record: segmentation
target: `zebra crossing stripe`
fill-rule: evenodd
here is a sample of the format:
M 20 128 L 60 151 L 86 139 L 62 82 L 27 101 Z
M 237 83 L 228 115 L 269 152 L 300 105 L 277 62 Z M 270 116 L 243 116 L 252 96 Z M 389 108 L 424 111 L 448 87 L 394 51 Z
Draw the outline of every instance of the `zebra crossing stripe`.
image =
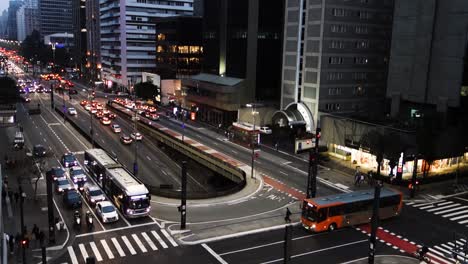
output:
M 446 254 L 450 255 L 453 253 L 449 251 L 444 248 L 443 248 L 439 246 L 435 246 L 433 247 L 441 251 L 446 253 Z
M 127 247 L 132 255 L 135 255 L 137 253 L 131 244 L 126 236 L 123 236 L 121 237 Z
M 174 247 L 177 247 L 178 245 L 174 240 L 167 232 L 165 229 L 161 229 L 161 231 L 163 234 L 169 241 Z
M 444 215 L 441 216 L 445 218 L 449 217 L 465 213 L 468 213 L 468 210 L 464 210 L 462 211 L 456 212 Z M 451 218 L 450 220 L 452 220 Z
M 454 202 L 449 201 L 447 202 L 441 203 L 428 205 L 428 206 L 421 207 L 418 209 L 425 210 L 431 208 L 437 207 L 453 203 Z
M 134 240 L 135 241 L 142 252 L 145 253 L 147 252 L 147 250 L 144 246 L 142 242 L 140 240 L 136 234 L 132 234 L 132 236 Z
M 81 252 L 81 254 L 85 262 L 86 262 L 86 260 L 88 257 L 87 251 L 86 250 L 84 244 L 80 244 L 78 245 Z
M 67 248 L 69 253 L 70 259 L 72 264 L 78 264 L 78 261 L 75 253 L 72 247 L 73 246 L 68 246 Z
M 154 251 L 158 249 L 156 246 L 149 237 L 146 232 L 142 232 L 141 234 L 146 241 L 153 251 Z
M 440 214 L 448 213 L 454 211 L 462 209 L 467 208 L 468 206 L 463 206 L 459 207 L 453 208 L 450 209 L 437 212 L 433 213 L 437 215 Z
M 456 220 L 461 220 L 459 219 L 467 218 L 468 216 L 468 215 L 463 215 L 461 216 L 454 217 L 449 219 L 453 221 Z
M 164 249 L 168 248 L 167 244 L 164 242 L 157 232 L 153 230 L 152 232 L 151 230 L 151 232 L 155 238 L 156 238 L 163 248 L 166 248 Z
M 125 257 L 126 255 L 120 245 L 115 237 L 111 238 L 111 240 L 112 241 L 120 256 L 121 257 Z
M 434 203 L 432 202 L 427 202 L 429 203 L 426 203 L 416 204 L 412 206 L 418 208 L 420 207 L 428 205 L 432 205 Z
M 464 221 L 460 221 L 457 223 L 462 224 L 468 223 L 468 220 L 462 220 Z
M 427 210 L 428 212 L 432 212 L 442 210 L 449 208 L 456 207 L 454 206 L 458 206 L 461 204 L 455 203 L 453 204 L 452 204 L 440 207 L 441 206 L 437 206 L 437 208 L 435 208 Z
M 90 242 L 90 245 L 94 254 L 95 257 L 98 262 L 103 260 L 101 255 L 95 243 L 96 242 Z
M 114 259 L 114 256 L 108 245 L 106 241 L 102 239 L 101 241 L 100 241 L 103 247 L 106 252 L 107 256 L 108 254 L 109 259 Z

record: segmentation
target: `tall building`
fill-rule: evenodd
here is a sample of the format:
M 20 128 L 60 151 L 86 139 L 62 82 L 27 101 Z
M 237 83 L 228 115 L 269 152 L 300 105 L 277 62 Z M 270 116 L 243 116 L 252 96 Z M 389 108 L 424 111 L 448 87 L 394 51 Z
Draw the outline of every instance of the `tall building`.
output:
M 378 113 L 379 106 L 383 105 L 385 96 L 386 82 L 391 36 L 393 0 L 352 0 L 348 1 L 338 0 L 287 0 L 286 5 L 284 31 L 285 31 L 282 75 L 282 88 L 281 108 L 285 111 L 276 118 L 285 127 L 290 123 L 305 123 L 307 131 L 314 130 L 319 111 L 341 113 L 356 113 L 369 114 Z
M 463 108 L 467 109 L 468 85 L 468 1 L 454 1 L 432 0 L 428 1 L 418 0 L 410 1 L 396 0 L 394 18 L 388 81 L 386 96 L 391 100 L 391 112 L 393 117 L 410 118 L 418 111 L 433 111 L 442 113 L 448 117 L 460 117 L 454 113 Z
M 81 72 L 85 71 L 86 60 L 87 46 L 87 40 L 86 17 L 86 0 L 74 0 L 72 4 L 72 13 L 73 27 L 74 43 L 74 47 L 72 56 L 73 60 L 72 66 L 76 67 Z
M 6 39 L 8 35 L 7 34 L 7 28 L 8 16 L 8 12 L 6 8 L 2 13 L 0 17 L 0 38 L 5 39 Z
M 141 81 L 142 76 L 142 72 L 153 72 L 155 68 L 155 18 L 180 15 L 193 15 L 193 0 L 172 0 L 164 1 L 142 0 L 100 0 L 100 7 L 101 58 L 102 68 L 102 78 L 106 81 L 106 85 L 124 90 L 129 89 L 136 83 Z
M 49 35 L 56 33 L 64 33 L 71 34 L 73 33 L 72 20 L 72 0 L 39 0 L 40 20 L 40 24 L 41 32 L 40 30 L 42 36 Z
M 284 1 L 278 0 L 204 0 L 203 11 L 196 11 L 204 14 L 203 27 L 203 44 L 204 52 L 202 74 L 189 79 L 183 80 L 183 87 L 188 90 L 186 99 L 188 104 L 197 106 L 199 110 L 198 115 L 199 119 L 205 122 L 217 125 L 222 124 L 227 126 L 237 119 L 237 110 L 246 103 L 259 102 L 278 102 L 280 97 L 280 88 L 283 18 L 284 10 Z
M 100 78 L 101 65 L 100 54 L 101 45 L 100 38 L 100 19 L 99 4 L 99 0 L 87 0 L 85 8 L 86 12 L 86 29 L 87 37 L 86 35 L 87 43 L 86 59 L 87 61 L 85 66 L 86 68 L 86 74 L 88 74 L 88 78 L 93 81 L 99 80 Z
M 23 2 L 19 0 L 10 0 L 9 5 L 8 11 L 7 30 L 7 34 L 9 39 L 12 40 L 18 40 L 17 23 L 17 12 L 19 8 L 23 5 Z
M 38 0 L 24 0 L 24 4 L 18 9 L 17 14 L 17 35 L 19 41 L 23 41 L 27 36 L 31 34 L 34 29 L 40 31 L 39 14 L 38 4 Z

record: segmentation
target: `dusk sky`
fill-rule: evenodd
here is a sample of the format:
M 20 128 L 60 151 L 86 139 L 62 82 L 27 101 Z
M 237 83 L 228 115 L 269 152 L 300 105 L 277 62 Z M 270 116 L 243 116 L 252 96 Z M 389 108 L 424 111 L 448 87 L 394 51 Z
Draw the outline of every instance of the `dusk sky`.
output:
M 0 15 L 3 11 L 3 10 L 7 9 L 9 5 L 9 1 L 5 1 L 7 0 L 3 1 L 0 1 Z

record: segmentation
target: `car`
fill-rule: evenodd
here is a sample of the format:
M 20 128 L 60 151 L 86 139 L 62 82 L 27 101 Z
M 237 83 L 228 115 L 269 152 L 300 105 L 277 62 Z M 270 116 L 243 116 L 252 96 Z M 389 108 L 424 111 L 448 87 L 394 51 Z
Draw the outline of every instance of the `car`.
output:
M 36 157 L 42 157 L 46 156 L 46 149 L 43 145 L 39 144 L 33 146 L 33 155 Z
M 131 133 L 130 137 L 135 140 L 137 141 L 141 141 L 143 137 L 141 133 L 137 132 L 132 132 L 134 133 Z
M 102 191 L 98 186 L 94 185 L 86 185 L 84 188 L 84 193 L 83 191 L 84 196 L 88 203 L 92 205 L 93 206 L 95 206 L 97 202 L 105 201 L 106 199 L 103 192 Z
M 99 119 L 103 117 L 103 115 L 102 111 L 96 111 L 98 112 L 94 113 L 95 117 Z
M 69 171 L 70 177 L 73 182 L 73 183 L 78 184 L 79 182 L 83 183 L 87 181 L 87 177 L 85 173 L 81 167 L 79 166 L 72 166 Z
M 102 221 L 104 223 L 114 222 L 119 220 L 118 214 L 116 209 L 112 203 L 108 201 L 102 201 L 97 203 L 96 204 L 96 214 Z
M 113 113 L 108 113 L 106 116 L 110 119 L 115 119 L 116 117 L 117 116 Z
M 84 107 L 85 106 L 89 103 L 88 102 L 87 100 L 82 100 L 80 103 L 80 105 Z
M 77 115 L 77 112 L 75 108 L 71 107 L 69 108 L 68 109 L 68 114 L 71 115 Z
M 21 96 L 22 101 L 28 103 L 32 100 L 28 97 L 26 96 L 25 96 Z
M 36 92 L 39 93 L 43 93 L 44 91 L 44 90 L 43 86 L 40 86 L 36 88 Z
M 69 89 L 69 94 L 78 94 L 78 91 L 74 89 Z
M 110 125 L 111 121 L 109 118 L 104 116 L 103 118 L 102 116 L 101 123 L 104 125 Z
M 90 109 L 90 111 L 93 115 L 94 114 L 98 113 L 98 110 L 97 109 L 93 107 L 93 108 Z
M 156 113 L 157 109 L 154 107 L 152 106 L 148 108 L 148 111 L 151 113 Z
M 46 174 L 46 176 L 50 177 L 52 181 L 57 181 L 57 179 L 66 179 L 65 172 L 61 167 L 52 167 Z
M 123 134 L 122 135 L 120 138 L 121 142 L 124 144 L 131 144 L 133 140 L 132 139 L 132 138 L 127 135 Z
M 272 130 L 268 127 L 264 126 L 265 127 L 260 127 L 259 131 L 264 134 L 272 134 Z
M 55 191 L 58 193 L 62 193 L 66 190 L 70 190 L 74 188 L 72 186 L 68 179 L 65 178 L 67 177 L 62 177 L 64 178 L 58 178 L 56 181 Z
M 99 103 L 96 104 L 96 109 L 99 110 L 103 110 L 103 105 Z
M 87 104 L 84 106 L 85 110 L 90 111 L 92 110 L 92 105 L 91 104 Z
M 63 166 L 66 168 L 68 168 L 74 166 L 78 166 L 78 162 L 76 158 L 73 153 L 65 153 L 62 157 L 61 161 Z
M 154 113 L 150 114 L 149 114 L 147 118 L 149 118 L 151 120 L 155 121 L 159 120 L 159 115 Z
M 115 133 L 119 133 L 121 132 L 121 128 L 120 125 L 119 125 L 115 123 L 114 122 L 111 126 L 112 131 Z
M 63 202 L 66 207 L 76 209 L 76 208 L 80 208 L 82 207 L 82 203 L 80 195 L 77 190 L 73 189 L 71 189 L 66 191 L 65 190 L 63 197 Z

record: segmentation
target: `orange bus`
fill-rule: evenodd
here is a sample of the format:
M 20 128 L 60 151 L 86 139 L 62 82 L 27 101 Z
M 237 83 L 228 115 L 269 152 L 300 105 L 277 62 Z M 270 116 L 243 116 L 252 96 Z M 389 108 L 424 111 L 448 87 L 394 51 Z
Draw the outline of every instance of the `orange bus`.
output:
M 302 207 L 302 212 L 301 221 L 303 226 L 307 229 L 315 232 L 332 231 L 338 228 L 362 224 L 370 222 L 372 216 L 374 195 L 374 189 L 362 190 L 348 193 L 338 194 L 309 199 L 304 199 Z M 402 193 L 392 189 L 383 187 L 381 190 L 380 199 L 380 206 L 379 213 L 380 219 L 384 219 L 399 215 L 402 208 Z

